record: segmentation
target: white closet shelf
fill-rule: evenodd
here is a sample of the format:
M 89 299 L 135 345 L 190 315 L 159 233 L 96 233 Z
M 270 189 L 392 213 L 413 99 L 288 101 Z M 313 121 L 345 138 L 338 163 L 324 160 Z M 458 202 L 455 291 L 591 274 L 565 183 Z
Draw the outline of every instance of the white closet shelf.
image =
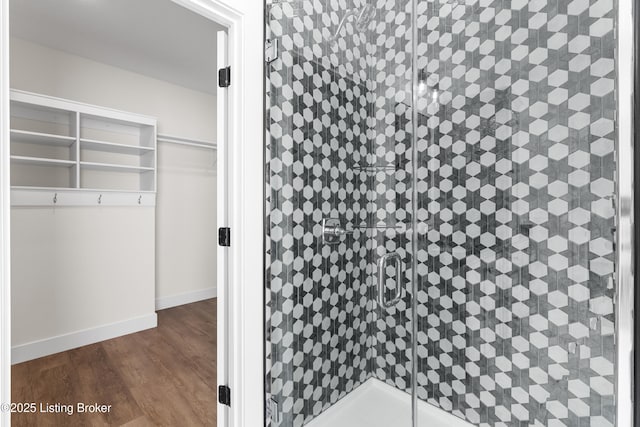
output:
M 11 90 L 11 102 L 10 115 L 14 125 L 10 140 L 12 151 L 11 164 L 16 166 L 11 176 L 16 204 L 54 203 L 58 205 L 92 204 L 94 196 L 108 195 L 109 203 L 130 203 L 134 205 L 145 204 L 138 199 L 150 199 L 143 194 L 155 191 L 157 159 L 156 118 L 17 90 Z M 32 184 L 25 189 L 23 184 Z M 61 191 L 60 186 L 69 191 Z M 80 195 L 83 191 L 89 195 Z M 56 186 L 49 188 L 49 184 Z
M 52 192 L 91 192 L 108 194 L 111 193 L 116 194 L 120 193 L 129 194 L 155 194 L 155 191 L 137 190 L 121 190 L 107 189 L 85 188 L 54 187 L 23 186 L 11 186 L 11 190 L 45 191 Z
M 16 129 L 12 129 L 10 132 L 10 137 L 12 142 L 17 142 L 39 144 L 46 145 L 71 146 L 76 141 L 75 137 L 52 134 L 28 131 Z
M 216 142 L 212 141 L 195 139 L 183 137 L 164 134 L 158 134 L 157 137 L 158 142 L 170 143 L 180 145 L 216 150 L 217 146 Z
M 153 167 L 131 166 L 119 164 L 112 164 L 89 162 L 80 162 L 81 168 L 106 171 L 136 172 L 151 172 L 155 170 Z
M 61 160 L 48 158 L 44 158 L 21 156 L 15 156 L 11 155 L 11 161 L 15 163 L 22 164 L 32 165 L 47 166 L 57 166 L 72 167 L 76 165 L 76 161 L 66 160 Z
M 105 152 L 120 153 L 141 154 L 154 151 L 154 147 L 149 147 L 123 144 L 96 140 L 84 138 L 80 138 L 81 148 L 103 151 Z

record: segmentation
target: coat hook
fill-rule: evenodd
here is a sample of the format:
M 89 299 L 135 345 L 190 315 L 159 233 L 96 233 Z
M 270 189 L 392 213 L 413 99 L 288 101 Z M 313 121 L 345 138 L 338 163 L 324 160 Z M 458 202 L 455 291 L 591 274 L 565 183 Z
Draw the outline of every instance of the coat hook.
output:
M 54 194 L 53 203 L 56 204 L 57 202 L 57 193 Z
M 142 196 L 140 195 L 138 199 L 138 204 L 141 204 L 141 200 Z
M 98 200 L 98 204 L 101 204 L 102 193 L 101 195 L 100 193 Z

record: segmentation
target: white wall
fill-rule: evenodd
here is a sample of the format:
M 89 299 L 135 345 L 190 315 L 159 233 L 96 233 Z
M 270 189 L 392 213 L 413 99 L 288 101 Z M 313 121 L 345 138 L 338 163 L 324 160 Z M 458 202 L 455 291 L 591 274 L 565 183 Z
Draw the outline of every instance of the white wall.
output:
M 158 118 L 158 132 L 197 139 L 215 140 L 216 101 L 214 96 L 175 85 L 122 69 L 33 43 L 25 40 L 11 37 L 10 71 L 11 87 L 34 92 L 156 117 Z
M 154 284 L 153 277 L 154 248 L 153 235 L 154 231 L 153 208 L 99 207 L 78 207 L 44 208 L 13 208 L 12 213 L 12 303 L 13 346 L 21 345 L 63 334 L 144 316 L 154 312 Z
M 156 236 L 156 274 L 157 308 L 160 309 L 216 295 L 216 260 L 217 240 L 216 217 L 216 154 L 214 150 L 165 144 L 161 143 L 158 158 L 158 189 L 156 217 L 158 226 Z
M 158 149 L 158 182 L 157 217 L 152 208 L 58 208 L 54 211 L 47 208 L 12 208 L 12 310 L 12 342 L 14 346 L 57 335 L 98 327 L 106 323 L 139 315 L 133 306 L 153 311 L 153 297 L 140 294 L 138 304 L 128 300 L 132 286 L 153 290 L 156 298 L 170 302 L 190 294 L 204 295 L 215 287 L 216 232 L 215 211 L 215 176 L 214 153 L 195 148 L 175 147 L 160 142 Z M 157 117 L 158 132 L 197 139 L 215 140 L 216 97 L 12 37 L 11 42 L 11 87 Z M 72 301 L 64 314 L 48 305 L 51 300 L 41 297 L 55 290 L 65 290 L 56 295 L 57 301 Z M 100 227 L 100 233 L 77 233 L 78 228 L 86 230 Z M 104 297 L 105 283 L 111 283 L 109 293 L 113 298 Z M 82 253 L 80 260 L 65 255 Z M 101 295 L 105 298 L 89 298 L 88 295 Z M 78 301 L 80 294 L 88 297 Z

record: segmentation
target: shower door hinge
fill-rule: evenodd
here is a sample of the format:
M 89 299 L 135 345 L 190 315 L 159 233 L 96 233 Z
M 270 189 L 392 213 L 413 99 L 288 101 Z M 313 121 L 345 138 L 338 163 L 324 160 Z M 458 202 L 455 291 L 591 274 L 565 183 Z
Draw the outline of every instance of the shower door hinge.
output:
M 265 62 L 268 64 L 275 60 L 277 58 L 278 52 L 278 43 L 277 39 L 275 40 L 266 40 L 265 43 Z
M 218 388 L 218 399 L 219 403 L 224 404 L 222 405 L 230 406 L 231 400 L 231 392 L 229 387 L 225 385 L 220 385 Z
M 267 418 L 277 425 L 279 425 L 282 421 L 282 415 L 279 410 L 277 401 L 273 398 L 269 398 L 267 402 L 266 413 L 267 411 Z
M 231 235 L 230 228 L 228 227 L 220 227 L 218 231 L 219 245 L 220 246 L 225 247 L 229 247 L 230 245 Z
M 231 75 L 230 66 L 228 66 L 218 70 L 218 83 L 219 87 L 224 88 L 229 87 L 230 85 L 230 79 Z
M 631 397 L 631 401 L 634 402 L 635 396 L 635 380 L 636 382 L 635 371 L 636 367 L 635 366 L 635 351 L 633 348 L 630 353 L 630 363 L 631 371 L 630 382 L 631 388 L 630 393 Z

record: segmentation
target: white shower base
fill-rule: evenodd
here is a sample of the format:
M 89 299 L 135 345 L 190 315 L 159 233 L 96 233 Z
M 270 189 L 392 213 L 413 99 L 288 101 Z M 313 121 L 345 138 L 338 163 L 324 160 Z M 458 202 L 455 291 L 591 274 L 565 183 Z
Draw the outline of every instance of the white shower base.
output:
M 371 378 L 364 383 L 306 425 L 308 427 L 411 427 L 411 396 L 377 379 Z M 474 426 L 455 416 L 422 401 L 418 400 L 418 426 L 431 427 L 472 427 Z

